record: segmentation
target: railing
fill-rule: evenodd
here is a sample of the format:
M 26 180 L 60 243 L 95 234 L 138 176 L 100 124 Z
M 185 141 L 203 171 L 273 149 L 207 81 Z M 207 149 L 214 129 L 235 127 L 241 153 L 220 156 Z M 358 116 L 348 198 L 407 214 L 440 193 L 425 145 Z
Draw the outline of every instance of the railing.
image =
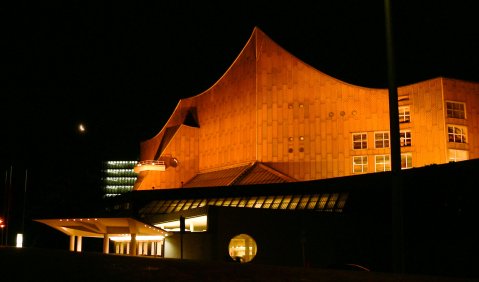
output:
M 144 161 L 140 161 L 135 165 L 134 170 L 137 174 L 138 173 L 142 171 L 148 171 L 152 170 L 159 171 L 165 171 L 166 169 L 166 165 L 164 161 L 154 160 L 142 160 Z

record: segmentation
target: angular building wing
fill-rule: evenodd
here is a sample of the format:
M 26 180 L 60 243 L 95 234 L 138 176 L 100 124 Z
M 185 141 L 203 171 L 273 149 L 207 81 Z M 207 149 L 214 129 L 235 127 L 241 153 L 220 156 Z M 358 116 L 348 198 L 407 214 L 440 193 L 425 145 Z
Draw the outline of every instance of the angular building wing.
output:
M 207 90 L 193 97 L 180 100 L 168 121 L 156 136 L 141 143 L 139 163 L 135 167 L 138 176 L 134 190 L 144 190 L 187 187 L 200 187 L 289 182 L 314 180 L 390 170 L 390 147 L 388 90 L 357 86 L 335 79 L 303 62 L 277 44 L 256 26 L 240 54 L 220 79 Z M 479 84 L 441 77 L 398 88 L 402 169 L 469 159 L 479 157 Z

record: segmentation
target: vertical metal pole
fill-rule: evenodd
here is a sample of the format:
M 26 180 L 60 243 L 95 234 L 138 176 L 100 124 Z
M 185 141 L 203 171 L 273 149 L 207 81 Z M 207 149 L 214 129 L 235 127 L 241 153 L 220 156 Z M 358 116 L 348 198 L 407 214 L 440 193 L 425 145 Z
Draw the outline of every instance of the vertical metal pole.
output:
M 385 5 L 385 17 L 386 35 L 387 55 L 389 99 L 390 126 L 391 156 L 391 168 L 392 172 L 391 177 L 392 233 L 392 266 L 394 272 L 401 273 L 404 271 L 404 238 L 403 215 L 403 203 L 401 171 L 400 134 L 398 106 L 398 96 L 396 82 L 393 41 L 393 34 L 391 8 L 391 0 L 384 0 Z
M 9 176 L 8 185 L 6 185 L 6 212 L 5 241 L 5 246 L 8 246 L 9 231 L 10 219 L 10 213 L 12 201 L 12 182 L 13 166 L 10 166 L 10 172 Z
M 1 240 L 0 246 L 7 245 L 5 244 L 4 235 L 4 230 L 6 227 L 8 223 L 7 220 L 7 215 L 8 197 L 9 193 L 8 192 L 8 170 L 6 170 L 5 173 L 5 186 L 3 204 L 3 217 L 4 215 L 3 221 L 3 225 L 1 229 L 2 229 Z
M 23 236 L 25 236 L 24 228 L 25 216 L 26 199 L 27 195 L 27 187 L 28 171 L 26 168 L 25 173 L 24 191 L 23 199 L 23 203 L 22 218 L 22 223 L 21 228 Z
M 183 235 L 185 232 L 185 217 L 181 216 L 180 217 L 180 258 L 183 259 Z

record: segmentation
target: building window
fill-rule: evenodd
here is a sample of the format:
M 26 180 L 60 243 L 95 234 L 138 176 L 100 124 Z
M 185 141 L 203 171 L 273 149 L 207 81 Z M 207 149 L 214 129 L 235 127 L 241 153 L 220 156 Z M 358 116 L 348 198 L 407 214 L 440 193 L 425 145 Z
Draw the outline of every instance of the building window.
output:
M 402 153 L 401 156 L 401 169 L 407 169 L 412 168 L 412 154 L 410 153 Z
M 375 158 L 375 170 L 376 172 L 389 171 L 391 170 L 390 157 L 389 155 L 376 155 Z
M 353 156 L 353 173 L 363 173 L 367 172 L 368 168 L 368 160 L 367 156 Z
M 454 102 L 448 101 L 447 103 L 446 101 L 447 117 L 450 118 L 465 119 L 465 103 L 458 102 Z
M 387 132 L 376 132 L 375 135 L 375 148 L 389 148 L 389 133 Z
M 461 126 L 449 125 L 448 126 L 448 140 L 449 142 L 460 143 L 466 143 L 466 135 L 467 137 L 466 127 Z
M 408 131 L 401 131 L 400 134 L 400 146 L 402 147 L 406 147 L 411 146 L 411 133 L 408 129 Z
M 353 149 L 367 149 L 367 133 L 353 133 Z
M 468 155 L 468 151 L 462 150 L 449 149 L 449 161 L 452 162 L 462 161 L 467 160 L 469 159 Z
M 408 106 L 402 106 L 398 108 L 399 112 L 399 122 L 401 123 L 405 123 L 410 122 L 410 107 Z
M 231 239 L 228 248 L 229 254 L 231 258 L 235 261 L 239 262 L 244 263 L 250 262 L 256 255 L 257 251 L 257 246 L 256 242 L 250 235 L 246 234 L 239 234 Z

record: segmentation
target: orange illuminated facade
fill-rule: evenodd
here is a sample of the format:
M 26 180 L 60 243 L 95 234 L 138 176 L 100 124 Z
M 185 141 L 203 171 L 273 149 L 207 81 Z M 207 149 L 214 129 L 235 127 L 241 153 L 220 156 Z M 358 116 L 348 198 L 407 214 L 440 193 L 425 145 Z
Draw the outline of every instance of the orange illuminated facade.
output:
M 220 79 L 207 90 L 193 97 L 180 100 L 168 121 L 156 136 L 141 143 L 140 160 L 134 170 L 139 174 L 133 190 L 141 190 L 278 183 L 314 180 L 377 172 L 390 170 L 390 146 L 388 90 L 363 87 L 346 83 L 327 75 L 300 60 L 277 44 L 256 27 L 240 54 Z M 440 77 L 398 88 L 401 155 L 402 169 L 479 158 L 479 83 Z

